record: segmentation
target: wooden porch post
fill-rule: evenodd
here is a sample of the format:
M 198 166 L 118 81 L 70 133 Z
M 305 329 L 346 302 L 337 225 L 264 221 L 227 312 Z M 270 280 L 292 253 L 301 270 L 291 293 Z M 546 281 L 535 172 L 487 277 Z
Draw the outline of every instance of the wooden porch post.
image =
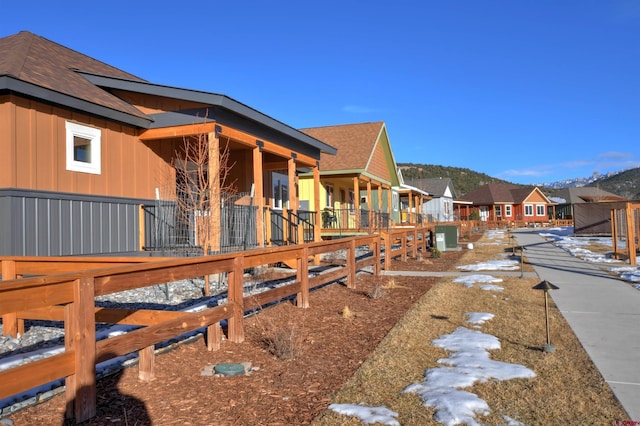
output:
M 257 208 L 256 217 L 256 229 L 258 246 L 263 248 L 265 244 L 264 225 L 264 198 L 263 193 L 264 189 L 263 174 L 263 164 L 262 145 L 259 145 L 252 150 L 253 166 L 254 199 L 254 204 Z
M 321 231 L 322 217 L 322 213 L 320 207 L 320 183 L 319 160 L 313 168 L 313 196 L 315 215 L 315 226 L 316 232 L 314 232 L 314 241 L 322 241 Z
M 371 179 L 367 180 L 367 193 L 368 215 L 368 229 L 371 230 L 372 228 L 372 190 Z
M 208 176 L 210 188 L 210 196 L 211 196 L 209 208 L 210 212 L 209 217 L 208 236 L 204 239 L 206 245 L 204 248 L 205 254 L 208 254 L 208 245 L 214 251 L 220 251 L 220 224 L 221 220 L 220 203 L 220 190 L 221 186 L 220 177 L 220 142 L 216 132 L 212 132 L 208 134 L 208 144 L 209 148 L 208 157 Z
M 390 217 L 389 219 L 390 223 L 393 222 L 393 217 L 392 194 L 392 190 L 390 186 L 387 192 L 388 210 L 388 212 Z
M 358 177 L 354 177 L 353 180 L 354 202 L 355 218 L 355 228 L 360 229 L 361 222 L 360 201 L 359 182 Z
M 298 202 L 298 189 L 295 162 L 295 158 L 289 158 L 287 162 L 288 175 L 289 195 L 289 209 L 297 213 L 299 209 Z

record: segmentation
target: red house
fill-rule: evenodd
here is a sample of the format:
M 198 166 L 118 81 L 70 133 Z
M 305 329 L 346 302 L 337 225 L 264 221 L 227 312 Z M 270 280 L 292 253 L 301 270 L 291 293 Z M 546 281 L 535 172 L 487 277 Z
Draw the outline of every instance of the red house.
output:
M 549 221 L 549 207 L 552 203 L 542 192 L 538 187 L 522 186 L 511 184 L 486 184 L 467 194 L 462 198 L 472 203 L 472 209 L 478 212 L 482 221 L 524 222 L 525 225 L 545 222 Z

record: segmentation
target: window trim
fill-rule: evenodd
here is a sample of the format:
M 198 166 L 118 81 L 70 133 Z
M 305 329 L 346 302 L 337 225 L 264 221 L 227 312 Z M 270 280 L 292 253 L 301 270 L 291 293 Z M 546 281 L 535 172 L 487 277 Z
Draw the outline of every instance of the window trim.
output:
M 505 205 L 505 217 L 511 217 L 512 215 L 512 206 L 510 204 L 506 204 L 508 205 Z
M 272 205 L 274 210 L 278 210 L 289 209 L 289 196 L 288 198 L 290 188 L 289 187 L 288 175 L 281 171 L 277 171 L 273 170 L 271 174 L 272 199 L 273 201 Z M 280 182 L 280 193 L 276 193 L 276 182 Z M 286 198 L 282 197 L 286 191 Z M 286 190 L 282 190 L 283 186 Z M 285 178 L 280 180 L 280 177 Z M 282 184 L 286 182 L 286 185 Z
M 536 215 L 539 216 L 545 216 L 546 214 L 545 204 L 536 204 Z
M 65 126 L 66 130 L 66 169 L 70 171 L 93 174 L 97 175 L 101 174 L 101 130 L 97 128 L 87 126 L 67 121 Z M 90 161 L 86 162 L 76 160 L 74 156 L 74 140 L 76 136 L 90 141 L 91 155 Z
M 530 217 L 534 216 L 534 211 L 533 204 L 524 204 L 524 216 L 526 217 Z

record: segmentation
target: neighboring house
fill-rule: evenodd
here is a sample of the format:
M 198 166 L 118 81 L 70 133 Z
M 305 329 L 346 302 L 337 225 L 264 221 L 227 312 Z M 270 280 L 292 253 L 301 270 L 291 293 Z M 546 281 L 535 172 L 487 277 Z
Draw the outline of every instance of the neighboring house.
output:
M 300 198 L 310 210 L 324 210 L 322 225 L 325 235 L 346 230 L 357 231 L 369 230 L 373 227 L 388 227 L 391 221 L 398 222 L 400 218 L 400 207 L 398 193 L 392 189 L 400 184 L 395 161 L 384 121 L 300 129 L 304 133 L 338 149 L 337 156 L 322 153 L 319 166 L 321 192 L 316 200 L 312 191 L 312 173 L 302 174 L 299 181 Z
M 400 225 L 409 225 L 422 224 L 427 222 L 427 218 L 423 213 L 422 208 L 428 200 L 432 200 L 430 194 L 416 187 L 404 183 L 401 171 L 402 170 L 398 169 L 398 174 L 400 178 L 401 182 L 399 186 L 392 189 L 399 194 L 400 208 Z
M 452 180 L 449 178 L 424 178 L 420 179 L 416 179 L 405 182 L 407 184 L 415 187 L 430 194 L 431 198 L 422 205 L 422 213 L 426 215 L 429 222 L 447 222 L 456 220 L 454 206 L 454 201 L 457 197 Z
M 623 209 L 627 199 L 596 187 L 572 187 L 570 188 L 563 188 L 554 192 L 554 196 L 549 198 L 556 203 L 555 210 L 552 216 L 558 219 L 568 219 L 573 220 L 574 229 L 574 233 L 579 234 L 589 234 L 587 235 L 599 234 L 612 235 L 611 222 L 611 211 L 614 209 Z
M 480 215 L 480 220 L 487 221 L 523 222 L 527 225 L 549 221 L 548 209 L 551 202 L 538 187 L 525 187 L 512 184 L 487 184 L 465 195 L 464 200 L 471 202 L 473 207 Z
M 194 237 L 192 229 L 186 239 L 176 233 L 183 212 L 175 212 L 179 179 L 175 165 L 185 161 L 184 148 L 185 138 L 204 138 L 211 161 L 207 162 L 206 181 L 214 188 L 233 184 L 237 202 L 205 200 L 216 207 L 193 213 L 187 221 L 208 220 L 212 227 L 209 245 L 215 251 L 234 246 L 259 246 L 270 243 L 263 238 L 269 225 L 262 214 L 264 210 L 299 209 L 295 187 L 298 170 L 315 171 L 321 155 L 335 155 L 335 148 L 224 95 L 154 84 L 29 32 L 20 33 L 0 39 L 0 151 L 3 155 L 0 170 L 0 255 L 69 255 L 135 253 L 150 248 L 203 244 L 202 235 Z M 244 208 L 242 217 L 228 214 L 219 207 L 239 204 Z M 227 182 L 221 182 L 221 152 L 228 152 Z M 174 205 L 169 215 L 160 215 L 163 206 Z M 242 226 L 240 237 L 229 232 Z M 311 186 L 319 187 L 319 180 L 313 178 Z
M 572 219 L 574 216 L 574 206 L 578 204 L 610 202 L 626 201 L 626 198 L 619 196 L 596 187 L 572 187 L 556 190 L 550 198 L 556 204 L 554 217 L 557 219 Z

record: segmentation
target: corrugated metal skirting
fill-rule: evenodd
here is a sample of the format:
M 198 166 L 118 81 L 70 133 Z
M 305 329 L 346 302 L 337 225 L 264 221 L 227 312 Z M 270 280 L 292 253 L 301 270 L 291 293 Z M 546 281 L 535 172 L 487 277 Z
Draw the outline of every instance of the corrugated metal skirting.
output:
M 139 205 L 135 201 L 111 200 L 104 198 L 78 197 L 53 194 L 15 193 L 8 195 L 0 195 L 0 255 L 37 256 L 86 255 L 125 253 L 138 251 L 139 225 Z

